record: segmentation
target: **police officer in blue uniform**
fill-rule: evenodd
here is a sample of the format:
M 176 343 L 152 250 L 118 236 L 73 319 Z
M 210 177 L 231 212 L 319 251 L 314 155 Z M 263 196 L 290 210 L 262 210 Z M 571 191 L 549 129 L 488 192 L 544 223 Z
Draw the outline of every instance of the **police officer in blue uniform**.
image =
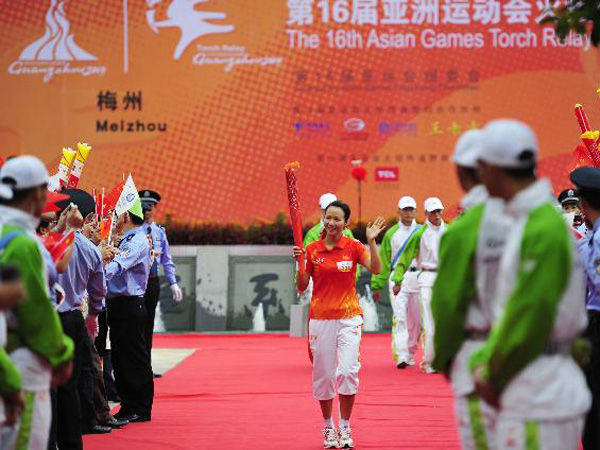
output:
M 182 301 L 183 296 L 180 288 L 177 283 L 175 272 L 175 266 L 172 259 L 165 229 L 154 221 L 157 206 L 161 199 L 160 194 L 152 190 L 146 189 L 139 192 L 140 197 L 144 214 L 144 228 L 147 234 L 151 237 L 152 247 L 151 251 L 152 263 L 149 276 L 147 289 L 144 297 L 147 311 L 147 319 L 145 336 L 148 350 L 151 355 L 153 332 L 156 308 L 160 297 L 160 286 L 158 274 L 159 265 L 163 266 L 164 272 L 170 287 L 174 301 L 178 303 Z M 161 375 L 155 374 L 155 378 Z
M 150 264 L 150 245 L 145 231 L 141 205 L 138 201 L 129 211 L 118 217 L 115 231 L 122 236 L 118 248 L 119 252 L 105 267 L 105 274 L 107 282 L 107 316 L 110 334 L 113 367 L 117 389 L 121 398 L 121 407 L 115 418 L 132 422 L 150 421 L 153 401 L 154 389 L 151 365 L 145 338 L 145 329 L 147 317 L 144 295 L 147 287 Z
M 561 205 L 562 210 L 564 214 L 573 214 L 573 219 L 572 226 L 584 236 L 587 232 L 587 228 L 584 222 L 581 209 L 579 192 L 573 188 L 567 188 L 560 193 L 558 197 L 558 201 Z
M 584 266 L 587 282 L 587 295 L 586 302 L 589 322 L 586 334 L 592 345 L 592 350 L 586 371 L 587 381 L 593 397 L 592 406 L 587 416 L 582 440 L 585 450 L 600 449 L 600 169 L 587 167 L 574 170 L 569 177 L 579 190 L 579 195 L 583 212 L 588 225 L 592 231 L 576 243 Z

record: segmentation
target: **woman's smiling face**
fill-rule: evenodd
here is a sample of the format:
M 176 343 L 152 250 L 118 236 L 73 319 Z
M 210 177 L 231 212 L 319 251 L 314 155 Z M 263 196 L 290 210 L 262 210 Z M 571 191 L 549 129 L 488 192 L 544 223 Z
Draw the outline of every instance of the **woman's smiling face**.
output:
M 347 223 L 343 209 L 336 206 L 331 206 L 327 208 L 324 219 L 324 227 L 327 233 L 328 234 L 334 236 L 341 234 Z

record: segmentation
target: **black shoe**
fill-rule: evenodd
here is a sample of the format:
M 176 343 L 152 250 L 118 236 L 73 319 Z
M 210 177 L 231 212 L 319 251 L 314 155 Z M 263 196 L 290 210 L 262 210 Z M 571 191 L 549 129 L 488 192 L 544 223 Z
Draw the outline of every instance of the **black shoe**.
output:
M 113 415 L 114 418 L 118 420 L 127 420 L 127 417 L 133 414 L 132 412 L 124 410 L 122 407 L 117 413 Z
M 399 369 L 405 369 L 408 365 L 407 363 L 403 361 L 403 362 L 398 363 L 396 367 Z
M 128 424 L 129 422 L 128 420 L 122 419 L 118 419 L 114 417 L 110 416 L 112 417 L 107 421 L 101 424 L 101 425 L 106 426 L 112 428 L 120 428 Z
M 94 426 L 87 430 L 82 432 L 82 434 L 104 434 L 112 432 L 112 428 L 108 426 L 101 425 L 97 424 L 99 425 L 94 425 Z
M 151 421 L 151 417 L 148 415 L 139 415 L 135 413 L 131 414 L 123 419 L 128 420 L 129 423 L 142 422 L 147 422 Z
M 153 373 L 153 378 L 161 378 L 162 376 L 162 374 Z

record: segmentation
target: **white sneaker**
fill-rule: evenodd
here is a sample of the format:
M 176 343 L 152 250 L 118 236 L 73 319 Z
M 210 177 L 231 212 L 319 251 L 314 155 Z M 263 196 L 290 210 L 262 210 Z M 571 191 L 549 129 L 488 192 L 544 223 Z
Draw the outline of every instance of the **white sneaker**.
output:
M 429 364 L 425 365 L 424 372 L 426 374 L 436 374 L 437 372 L 437 371 L 433 369 Z
M 338 435 L 335 429 L 331 427 L 324 427 L 323 432 L 324 439 L 323 446 L 325 448 L 340 448 L 339 443 Z
M 344 426 L 339 428 L 340 449 L 341 448 L 353 448 L 354 446 L 353 440 L 351 434 L 351 428 L 349 427 Z

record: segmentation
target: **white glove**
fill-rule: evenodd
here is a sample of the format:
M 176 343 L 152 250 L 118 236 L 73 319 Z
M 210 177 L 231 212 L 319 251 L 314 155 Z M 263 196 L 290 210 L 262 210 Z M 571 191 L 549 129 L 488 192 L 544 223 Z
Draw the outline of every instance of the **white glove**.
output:
M 86 317 L 85 324 L 85 326 L 89 336 L 93 341 L 98 336 L 99 328 L 97 315 L 91 315 L 91 314 Z
M 178 284 L 174 284 L 170 286 L 171 292 L 172 292 L 173 300 L 177 303 L 181 302 L 183 299 L 183 295 L 181 290 Z

